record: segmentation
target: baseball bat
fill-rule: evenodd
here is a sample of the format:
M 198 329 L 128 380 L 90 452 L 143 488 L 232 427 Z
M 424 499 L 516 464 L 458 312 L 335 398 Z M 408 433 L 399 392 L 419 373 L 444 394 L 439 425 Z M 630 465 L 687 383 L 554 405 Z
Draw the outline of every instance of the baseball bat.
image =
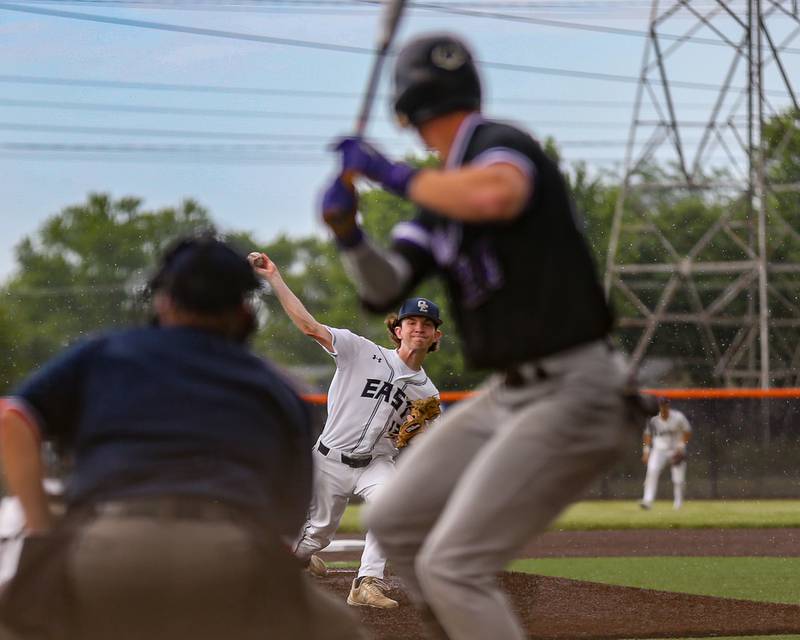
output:
M 355 135 L 360 137 L 364 134 L 367 125 L 379 82 L 382 68 L 387 54 L 397 30 L 406 0 L 386 0 L 380 32 L 378 37 L 375 55 L 367 86 L 356 123 L 355 130 Z
M 386 0 L 382 16 L 382 21 L 376 44 L 375 53 L 368 81 L 356 122 L 354 135 L 360 138 L 364 134 L 369 118 L 379 82 L 384 61 L 396 33 L 405 4 L 405 0 Z M 344 171 L 340 177 L 349 190 L 354 191 L 355 175 L 349 171 Z

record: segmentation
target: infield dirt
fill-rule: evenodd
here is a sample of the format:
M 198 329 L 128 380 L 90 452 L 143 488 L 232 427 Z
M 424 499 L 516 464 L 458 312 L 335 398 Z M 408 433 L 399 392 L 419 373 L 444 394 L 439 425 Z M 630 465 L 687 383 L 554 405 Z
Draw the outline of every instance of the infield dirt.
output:
M 519 573 L 502 573 L 499 580 L 533 639 L 591 638 L 598 639 L 669 638 L 792 634 L 800 632 L 800 605 L 777 604 L 640 589 Z M 706 530 L 591 532 L 552 532 L 540 537 L 526 549 L 525 557 L 627 556 L 638 555 L 657 555 L 736 556 L 800 556 L 800 533 L 792 529 L 766 529 L 762 530 Z M 421 640 L 425 638 L 417 616 L 397 581 L 390 578 L 391 596 L 400 602 L 400 608 L 392 610 L 360 608 L 356 611 L 376 640 Z M 354 571 L 334 570 L 319 582 L 345 599 L 354 575 Z M 350 552 L 346 554 L 325 554 L 328 560 L 350 559 L 359 555 Z

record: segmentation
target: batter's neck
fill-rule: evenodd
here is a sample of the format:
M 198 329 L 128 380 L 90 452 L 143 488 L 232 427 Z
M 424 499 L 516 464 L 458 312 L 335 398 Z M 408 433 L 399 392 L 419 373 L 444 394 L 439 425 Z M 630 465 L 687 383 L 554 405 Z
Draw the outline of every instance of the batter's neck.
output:
M 464 120 L 474 112 L 468 111 L 456 111 L 435 118 L 420 125 L 419 130 L 420 136 L 428 147 L 437 151 L 443 162 L 446 162 L 457 134 Z

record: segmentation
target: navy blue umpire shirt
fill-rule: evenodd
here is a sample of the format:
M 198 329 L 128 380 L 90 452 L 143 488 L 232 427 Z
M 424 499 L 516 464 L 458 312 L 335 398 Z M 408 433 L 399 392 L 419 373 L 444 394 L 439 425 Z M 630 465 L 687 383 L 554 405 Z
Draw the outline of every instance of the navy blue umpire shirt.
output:
M 242 345 L 210 332 L 184 327 L 149 327 L 109 333 L 85 340 L 56 357 L 25 381 L 12 395 L 27 404 L 47 439 L 53 440 L 74 454 L 74 474 L 67 485 L 70 505 L 132 497 L 157 496 L 182 496 L 219 500 L 264 515 L 278 534 L 294 535 L 304 520 L 311 493 L 311 428 L 308 409 L 277 371 Z

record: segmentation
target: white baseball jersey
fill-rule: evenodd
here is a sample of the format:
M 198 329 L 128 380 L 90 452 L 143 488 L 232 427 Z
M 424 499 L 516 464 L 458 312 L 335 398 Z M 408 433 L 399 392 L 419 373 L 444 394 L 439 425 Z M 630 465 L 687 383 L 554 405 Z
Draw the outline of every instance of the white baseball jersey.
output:
M 328 327 L 333 339 L 333 350 L 329 352 L 336 362 L 336 370 L 328 392 L 327 406 L 328 417 L 320 439 L 324 445 L 356 456 L 365 455 L 393 454 L 398 452 L 388 434 L 400 426 L 412 400 L 440 395 L 423 369 L 416 371 L 408 367 L 395 350 L 384 348 L 348 330 Z
M 649 419 L 644 433 L 651 436 L 653 449 L 666 450 L 673 450 L 683 445 L 683 433 L 691 433 L 691 426 L 682 412 L 670 408 L 668 417 L 664 419 L 659 414 Z

